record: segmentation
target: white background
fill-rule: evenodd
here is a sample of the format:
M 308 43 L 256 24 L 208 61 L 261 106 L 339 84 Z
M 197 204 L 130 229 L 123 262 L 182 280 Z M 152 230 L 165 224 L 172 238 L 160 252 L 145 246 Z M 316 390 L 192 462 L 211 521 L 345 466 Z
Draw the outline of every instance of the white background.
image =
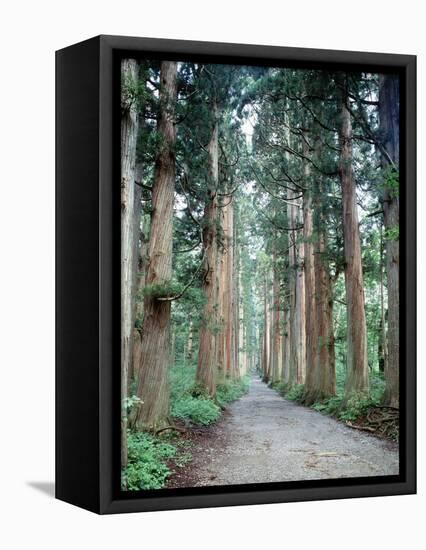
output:
M 412 496 L 258 506 L 99 517 L 51 498 L 33 484 L 49 487 L 54 475 L 54 50 L 101 33 L 172 38 L 417 54 L 419 73 L 419 157 L 424 150 L 425 34 L 422 2 L 414 0 L 377 2 L 361 0 L 350 2 L 324 0 L 286 1 L 215 0 L 211 2 L 179 0 L 118 0 L 18 1 L 3 3 L 0 25 L 1 83 L 0 87 L 1 161 L 0 237 L 1 241 L 0 293 L 1 321 L 1 382 L 0 523 L 0 544 L 4 549 L 25 548 L 183 548 L 253 548 L 284 547 L 324 549 L 394 549 L 404 547 L 419 548 L 425 532 L 424 495 Z M 426 215 L 419 211 L 419 280 L 424 262 Z M 424 461 L 424 395 L 419 404 L 419 450 Z M 424 284 L 419 282 L 419 347 L 423 341 L 422 310 L 426 307 Z M 418 205 L 425 205 L 423 158 L 419 159 Z M 419 354 L 419 387 L 424 389 L 424 354 Z M 419 491 L 424 492 L 424 469 L 420 464 Z

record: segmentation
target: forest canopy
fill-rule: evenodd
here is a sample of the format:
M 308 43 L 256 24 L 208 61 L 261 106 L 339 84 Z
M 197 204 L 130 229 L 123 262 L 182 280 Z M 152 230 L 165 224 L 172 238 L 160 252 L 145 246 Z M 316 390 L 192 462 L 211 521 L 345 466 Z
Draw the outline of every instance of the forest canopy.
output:
M 227 403 L 247 390 L 248 374 L 258 371 L 265 382 L 313 407 L 345 411 L 373 403 L 393 409 L 399 408 L 399 84 L 397 75 L 295 68 L 256 67 L 168 61 L 124 59 L 121 66 L 121 329 L 122 459 L 127 488 L 139 487 L 136 453 L 167 456 L 175 451 L 155 445 L 155 435 L 183 425 L 214 423 Z M 160 468 L 158 486 L 165 474 Z

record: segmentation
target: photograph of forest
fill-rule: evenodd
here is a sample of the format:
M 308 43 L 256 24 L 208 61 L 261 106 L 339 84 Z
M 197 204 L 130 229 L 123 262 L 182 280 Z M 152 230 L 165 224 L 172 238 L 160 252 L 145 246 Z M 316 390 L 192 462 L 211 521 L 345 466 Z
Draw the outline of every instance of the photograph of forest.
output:
M 121 70 L 121 485 L 125 491 L 397 475 L 399 471 L 399 76 L 392 74 L 306 68 L 242 66 L 186 61 L 122 59 Z

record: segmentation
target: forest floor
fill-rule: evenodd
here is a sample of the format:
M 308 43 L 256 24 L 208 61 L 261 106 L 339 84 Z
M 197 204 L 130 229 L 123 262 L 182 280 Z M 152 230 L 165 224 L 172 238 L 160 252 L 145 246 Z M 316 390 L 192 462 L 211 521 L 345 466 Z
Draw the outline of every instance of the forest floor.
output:
M 170 488 L 213 485 L 222 485 L 354 477 L 392 475 L 398 474 L 398 445 L 394 442 L 379 438 L 368 433 L 355 430 L 333 418 L 283 398 L 276 392 L 261 382 L 259 378 L 252 377 L 249 393 L 227 407 L 220 421 L 213 426 L 196 430 L 191 435 L 193 460 L 182 468 L 175 470 L 166 486 Z

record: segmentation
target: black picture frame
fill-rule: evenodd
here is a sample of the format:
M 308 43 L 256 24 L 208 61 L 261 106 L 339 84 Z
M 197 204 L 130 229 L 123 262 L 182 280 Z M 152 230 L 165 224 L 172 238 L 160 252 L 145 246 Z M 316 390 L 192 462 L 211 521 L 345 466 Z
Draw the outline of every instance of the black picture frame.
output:
M 56 498 L 101 514 L 159 510 L 407 494 L 416 493 L 416 56 L 405 55 L 322 50 L 111 36 L 102 35 L 56 52 Z M 401 310 L 400 373 L 401 411 L 400 472 L 398 476 L 260 484 L 237 486 L 130 492 L 121 492 L 119 487 L 120 349 L 118 341 L 120 331 L 119 212 L 119 165 L 116 146 L 119 129 L 115 104 L 118 91 L 117 64 L 122 56 L 177 59 L 203 59 L 215 63 L 355 69 L 399 73 L 401 80 L 401 279 L 400 298 Z

